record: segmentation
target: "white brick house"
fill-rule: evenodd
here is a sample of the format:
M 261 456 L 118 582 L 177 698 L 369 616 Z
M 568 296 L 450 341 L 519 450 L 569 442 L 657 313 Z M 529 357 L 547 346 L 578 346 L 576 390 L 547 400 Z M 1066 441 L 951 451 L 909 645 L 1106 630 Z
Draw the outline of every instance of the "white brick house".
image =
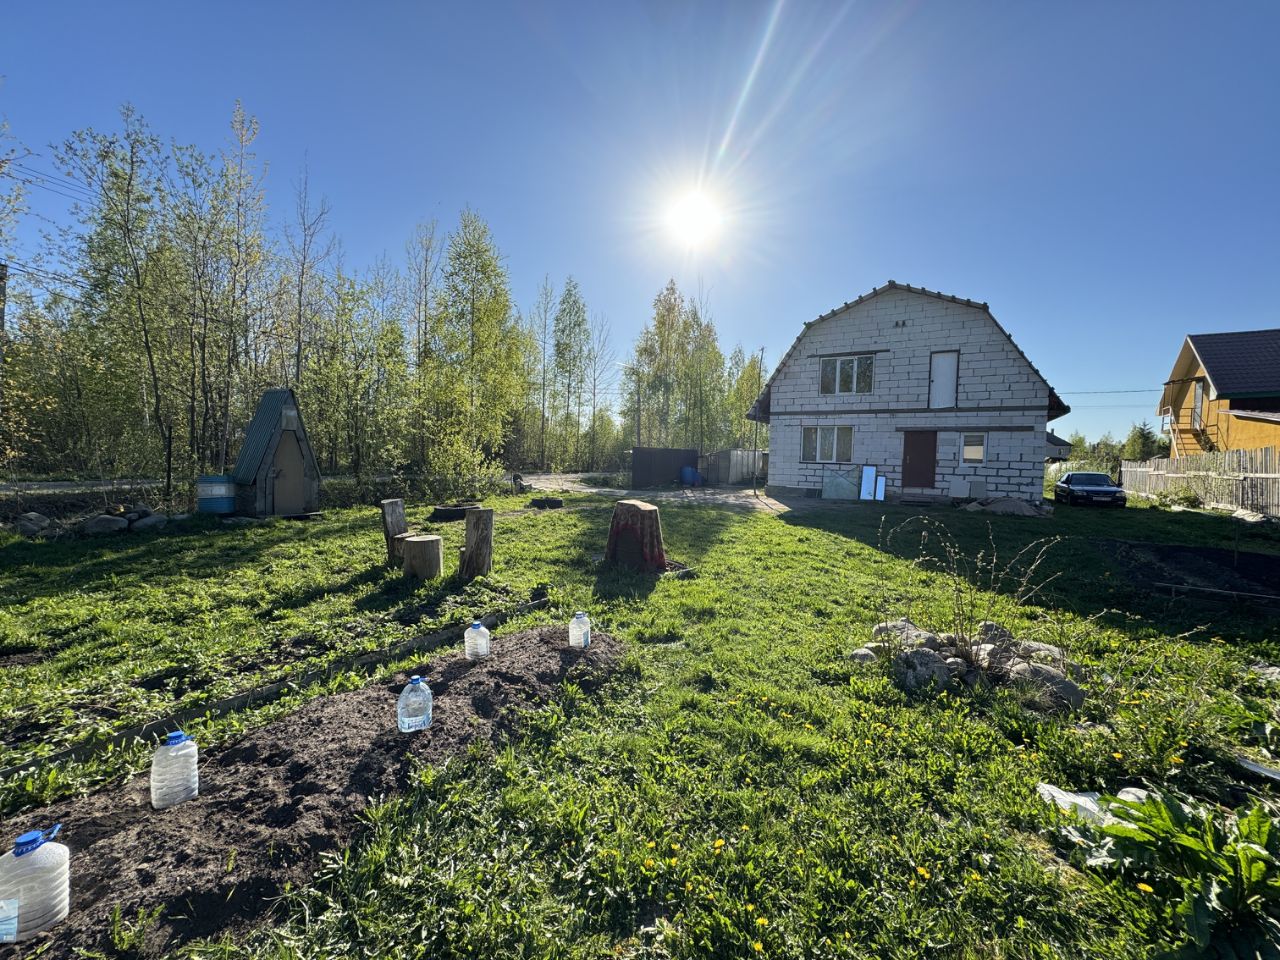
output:
M 989 310 L 987 305 L 891 281 L 805 325 L 746 416 L 769 424 L 769 490 L 781 494 L 820 496 L 828 473 L 856 477 L 863 465 L 873 465 L 886 480 L 886 496 L 939 498 L 1006 495 L 1034 501 L 1042 499 L 1046 424 L 1070 411 Z

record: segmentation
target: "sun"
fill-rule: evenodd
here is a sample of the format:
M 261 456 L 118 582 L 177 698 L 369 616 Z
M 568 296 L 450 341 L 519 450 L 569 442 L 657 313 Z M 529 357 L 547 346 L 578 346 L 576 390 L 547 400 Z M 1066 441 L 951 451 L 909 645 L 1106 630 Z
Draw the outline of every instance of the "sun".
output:
M 723 223 L 723 215 L 718 205 L 712 197 L 700 190 L 694 190 L 676 199 L 667 209 L 666 222 L 669 233 L 675 242 L 687 248 L 692 249 L 708 246 L 717 236 Z

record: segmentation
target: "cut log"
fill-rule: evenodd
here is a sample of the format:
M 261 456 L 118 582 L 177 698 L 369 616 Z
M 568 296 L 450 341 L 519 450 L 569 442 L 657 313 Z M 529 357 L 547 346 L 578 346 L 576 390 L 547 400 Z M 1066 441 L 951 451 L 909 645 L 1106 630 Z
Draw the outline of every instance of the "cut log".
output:
M 460 551 L 459 574 L 465 582 L 488 574 L 492 568 L 493 530 L 494 510 L 490 508 L 475 508 L 467 511 L 465 522 L 465 545 Z
M 637 500 L 621 500 L 616 502 L 611 522 L 605 554 L 605 561 L 643 572 L 663 572 L 666 568 L 666 557 L 663 542 L 659 511 L 656 505 Z
M 403 571 L 406 576 L 424 580 L 439 578 L 443 572 L 443 539 L 437 535 L 410 535 L 399 540 L 403 549 Z
M 389 565 L 398 565 L 402 562 L 401 541 L 396 538 L 408 533 L 403 499 L 387 499 L 380 502 L 383 526 Z

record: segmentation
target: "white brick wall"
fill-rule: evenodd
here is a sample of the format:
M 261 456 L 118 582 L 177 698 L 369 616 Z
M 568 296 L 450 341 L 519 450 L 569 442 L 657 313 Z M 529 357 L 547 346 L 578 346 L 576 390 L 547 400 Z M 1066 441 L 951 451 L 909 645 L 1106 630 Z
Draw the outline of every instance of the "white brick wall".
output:
M 905 492 L 968 497 L 970 480 L 985 480 L 988 495 L 1004 494 L 1032 500 L 1041 499 L 1049 388 L 983 309 L 905 290 L 889 290 L 807 328 L 773 382 L 771 395 L 769 485 L 820 490 L 826 470 L 847 470 L 849 466 L 801 463 L 801 433 L 803 426 L 853 425 L 854 465 L 874 465 L 886 478 L 889 495 L 902 495 L 903 429 L 938 430 L 936 487 Z M 820 395 L 820 355 L 872 351 L 876 352 L 873 389 L 869 394 Z M 956 409 L 928 410 L 930 353 L 947 350 L 960 351 Z M 987 432 L 986 461 L 982 464 L 961 463 L 961 432 Z

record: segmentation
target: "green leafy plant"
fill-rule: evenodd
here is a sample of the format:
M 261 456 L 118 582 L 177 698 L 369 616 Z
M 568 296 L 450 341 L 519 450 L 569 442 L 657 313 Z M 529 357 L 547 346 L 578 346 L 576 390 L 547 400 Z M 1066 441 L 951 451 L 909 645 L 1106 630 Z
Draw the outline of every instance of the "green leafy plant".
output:
M 1114 819 L 1094 829 L 1073 828 L 1070 832 L 1082 849 L 1086 867 L 1112 874 L 1123 889 L 1153 898 L 1153 902 L 1164 904 L 1165 920 L 1177 929 L 1181 943 L 1162 955 L 1170 958 L 1215 957 L 1227 960 L 1238 958 L 1280 958 L 1280 830 L 1269 807 L 1258 802 L 1249 809 L 1226 814 L 1188 802 L 1164 792 L 1153 791 L 1142 801 L 1111 799 L 1103 801 Z

